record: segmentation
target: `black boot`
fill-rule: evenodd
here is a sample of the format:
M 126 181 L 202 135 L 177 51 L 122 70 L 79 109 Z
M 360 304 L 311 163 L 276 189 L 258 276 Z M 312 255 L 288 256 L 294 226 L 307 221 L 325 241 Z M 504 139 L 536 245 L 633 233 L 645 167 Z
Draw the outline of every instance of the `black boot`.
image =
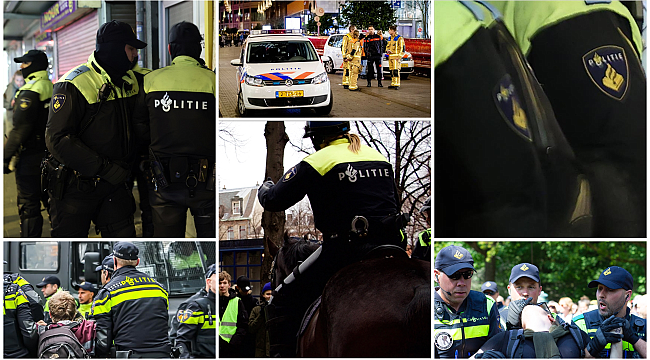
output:
M 30 218 L 20 219 L 20 237 L 26 237 L 33 238 L 35 237 L 40 238 L 42 234 L 43 221 L 43 217 L 34 217 Z
M 371 83 L 369 80 L 367 83 L 367 87 L 371 87 Z
M 376 86 L 380 87 L 383 87 L 381 80 L 378 80 L 378 85 Z

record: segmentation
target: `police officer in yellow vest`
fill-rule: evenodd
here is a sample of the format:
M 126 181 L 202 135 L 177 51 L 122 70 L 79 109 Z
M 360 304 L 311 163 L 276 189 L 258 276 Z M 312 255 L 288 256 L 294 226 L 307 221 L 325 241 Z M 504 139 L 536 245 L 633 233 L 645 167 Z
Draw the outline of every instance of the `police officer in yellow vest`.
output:
M 553 236 L 589 236 L 591 232 L 591 194 L 588 180 L 576 163 L 574 154 L 557 123 L 544 92 L 532 73 L 514 40 L 501 20 L 497 10 L 486 2 L 434 1 L 434 30 L 435 98 L 436 138 L 435 224 L 436 236 L 504 236 L 508 237 Z
M 96 230 L 104 237 L 135 237 L 133 214 L 135 210 L 134 199 L 126 184 L 135 152 L 135 138 L 132 127 L 132 114 L 139 89 L 135 76 L 131 70 L 132 62 L 137 54 L 137 49 L 146 47 L 146 43 L 139 41 L 128 24 L 116 20 L 101 25 L 97 33 L 96 51 L 90 55 L 88 62 L 72 69 L 55 84 L 46 133 L 46 143 L 52 156 L 48 161 L 49 177 L 48 192 L 50 197 L 53 237 L 87 237 L 91 221 L 95 223 Z
M 153 211 L 154 237 L 184 237 L 188 207 L 194 217 L 197 236 L 214 238 L 216 233 L 215 200 L 215 160 L 216 142 L 214 134 L 216 130 L 216 78 L 214 73 L 205 67 L 201 55 L 201 35 L 195 24 L 183 22 L 171 26 L 168 49 L 172 58 L 172 65 L 153 71 L 145 76 L 143 93 L 139 96 L 135 119 L 136 132 L 140 141 L 149 146 L 150 157 L 155 183 L 150 189 L 150 200 Z
M 219 358 L 236 357 L 241 357 L 242 353 L 241 347 L 247 333 L 248 319 L 248 315 L 240 298 L 236 296 L 235 290 L 231 289 L 231 276 L 227 272 L 223 271 L 219 273 Z
M 344 63 L 342 65 L 343 71 L 342 84 L 344 89 L 348 89 L 350 84 L 351 66 L 350 62 L 346 61 L 349 54 L 348 50 L 351 50 L 348 45 L 353 39 L 353 34 L 356 29 L 356 25 L 349 25 L 349 33 L 343 36 L 341 48 Z
M 413 252 L 410 258 L 425 260 L 431 262 L 431 227 L 419 233 L 418 239 L 415 244 Z M 424 216 L 426 220 L 426 223 L 430 226 L 431 217 L 431 199 L 432 198 L 428 197 L 420 211 Z
M 617 266 L 611 266 L 601 272 L 599 279 L 589 282 L 589 288 L 597 287 L 596 296 L 598 303 L 597 309 L 573 317 L 572 322 L 588 334 L 591 340 L 587 345 L 586 350 L 591 357 L 609 358 L 611 345 L 622 340 L 623 358 L 647 358 L 647 345 L 646 340 L 647 320 L 631 314 L 627 304 L 630 300 L 634 284 L 632 276 L 627 270 Z M 623 329 L 622 334 L 616 333 L 614 329 Z
M 38 336 L 37 327 L 30 314 L 29 301 L 21 289 L 19 285 L 9 282 L 7 278 L 4 278 L 3 287 L 3 313 L 4 331 L 3 352 L 4 358 L 17 358 L 36 357 L 36 350 L 38 343 Z
M 84 318 L 88 319 L 91 312 L 93 301 L 94 296 L 97 294 L 98 290 L 92 283 L 86 282 L 85 281 L 80 284 L 73 286 L 78 291 L 78 295 L 79 301 L 78 310 Z
M 403 37 L 397 34 L 397 27 L 393 25 L 389 27 L 389 35 L 386 48 L 386 54 L 388 54 L 389 69 L 391 73 L 391 85 L 387 88 L 393 88 L 398 90 L 400 86 L 400 82 L 401 60 L 405 53 L 405 42 Z
M 45 139 L 45 127 L 47 120 L 48 108 L 52 95 L 53 84 L 48 77 L 48 60 L 46 54 L 39 50 L 31 50 L 21 57 L 14 58 L 14 62 L 21 63 L 21 71 L 27 83 L 16 92 L 13 119 L 13 127 L 4 146 L 4 174 L 10 173 L 9 164 L 13 156 L 17 156 L 16 171 L 17 202 L 20 221 L 20 237 L 41 237 L 43 222 L 41 211 L 41 187 L 40 166 L 46 152 Z
M 40 289 L 43 293 L 46 302 L 43 310 L 44 312 L 44 320 L 47 324 L 52 322 L 49 312 L 49 301 L 53 294 L 64 290 L 61 287 L 61 283 L 59 278 L 55 276 L 47 276 L 39 283 L 35 286 Z
M 346 43 L 346 47 L 344 50 L 344 54 L 346 54 L 344 60 L 347 64 L 350 71 L 349 84 L 349 91 L 359 91 L 358 84 L 358 79 L 361 68 L 362 47 L 359 38 L 359 31 L 355 29 L 352 35 L 352 39 Z
M 434 301 L 434 337 L 435 353 L 434 358 L 469 358 L 490 338 L 502 331 L 496 301 L 480 292 L 471 290 L 471 279 L 474 273 L 473 259 L 470 253 L 460 246 L 450 245 L 440 250 L 436 257 L 434 265 L 434 276 L 438 284 L 435 288 Z
M 610 237 L 646 237 L 646 78 L 640 59 L 644 46 L 639 28 L 627 8 L 620 1 L 491 1 L 503 14 L 504 21 L 520 46 L 550 101 L 559 125 L 572 147 L 581 166 L 585 168 L 593 193 L 595 236 Z
M 17 273 L 5 273 L 4 276 L 5 281 L 14 283 L 18 285 L 25 295 L 29 301 L 29 305 L 33 320 L 36 322 L 43 319 L 44 316 L 43 307 L 41 304 L 41 298 L 35 290 L 32 284 L 28 282 Z
M 206 295 L 196 297 L 188 303 L 184 310 L 179 310 L 178 315 L 180 317 L 176 340 L 176 344 L 181 348 L 181 358 L 216 358 L 216 345 L 215 341 L 216 335 L 217 320 L 215 291 L 217 274 L 215 264 L 211 264 L 205 275 L 207 286 L 210 289 Z

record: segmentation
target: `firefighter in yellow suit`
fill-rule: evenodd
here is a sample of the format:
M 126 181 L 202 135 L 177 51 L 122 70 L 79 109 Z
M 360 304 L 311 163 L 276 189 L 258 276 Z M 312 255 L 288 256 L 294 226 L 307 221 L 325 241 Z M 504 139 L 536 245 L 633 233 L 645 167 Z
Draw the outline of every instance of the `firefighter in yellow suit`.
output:
M 355 30 L 356 30 L 356 26 L 350 24 L 349 29 L 349 33 L 344 36 L 342 42 L 341 48 L 342 54 L 344 61 L 342 66 L 343 70 L 342 84 L 344 89 L 348 89 L 350 84 L 350 62 L 346 61 L 348 53 L 347 54 L 345 50 L 349 48 L 348 44 L 353 40 L 352 36 Z
M 359 73 L 361 72 L 362 64 L 361 65 L 362 49 L 361 40 L 359 40 L 359 31 L 355 30 L 353 33 L 352 40 L 347 43 L 347 47 L 345 53 L 347 54 L 345 59 L 348 66 L 350 70 L 349 87 L 349 91 L 359 91 L 358 85 L 358 81 Z
M 398 90 L 400 86 L 400 72 L 401 64 L 400 62 L 405 53 L 405 44 L 404 39 L 401 35 L 397 35 L 396 26 L 389 26 L 389 38 L 387 42 L 386 52 L 389 57 L 389 69 L 391 73 L 391 85 L 387 88 L 393 88 Z

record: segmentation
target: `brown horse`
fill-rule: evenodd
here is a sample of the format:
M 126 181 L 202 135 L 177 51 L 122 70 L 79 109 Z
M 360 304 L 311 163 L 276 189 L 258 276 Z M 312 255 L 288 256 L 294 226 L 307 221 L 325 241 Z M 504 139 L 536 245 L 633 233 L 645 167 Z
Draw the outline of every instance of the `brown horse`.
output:
M 350 265 L 337 272 L 328 282 L 322 294 L 320 306 L 315 312 L 307 324 L 301 326 L 305 329 L 298 341 L 298 356 L 306 357 L 431 357 L 431 290 L 430 263 L 405 257 L 381 258 L 366 259 Z M 285 242 L 274 259 L 274 284 L 280 284 L 286 275 L 291 273 L 294 265 L 308 257 L 318 247 L 304 240 L 285 238 Z

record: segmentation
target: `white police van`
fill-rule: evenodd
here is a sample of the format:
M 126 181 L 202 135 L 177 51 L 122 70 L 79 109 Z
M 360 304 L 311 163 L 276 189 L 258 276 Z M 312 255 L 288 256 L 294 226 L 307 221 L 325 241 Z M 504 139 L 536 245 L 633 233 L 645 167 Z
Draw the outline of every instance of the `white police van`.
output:
M 238 99 L 237 110 L 240 116 L 248 116 L 252 111 L 274 109 L 314 109 L 318 115 L 328 115 L 332 109 L 333 101 L 328 75 L 312 43 L 303 34 L 287 33 L 271 33 L 279 30 L 253 30 L 246 40 L 241 52 L 240 58 L 231 61 L 231 65 L 237 66 Z

